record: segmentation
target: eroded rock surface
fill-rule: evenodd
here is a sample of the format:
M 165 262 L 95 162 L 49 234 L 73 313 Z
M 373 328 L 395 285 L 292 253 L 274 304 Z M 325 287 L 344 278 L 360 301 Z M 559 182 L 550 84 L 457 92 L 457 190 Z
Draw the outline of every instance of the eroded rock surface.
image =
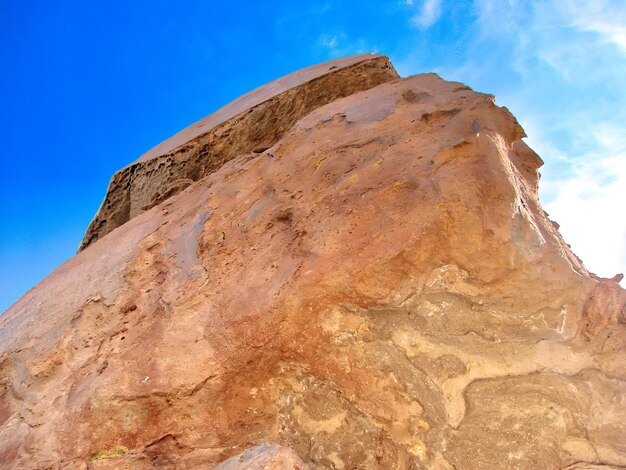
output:
M 278 470 L 306 470 L 308 467 L 292 449 L 280 446 L 268 444 L 263 444 L 247 450 L 241 454 L 231 458 L 217 466 L 214 470 L 265 470 L 269 469 Z
M 275 144 L 296 121 L 314 109 L 335 100 L 397 78 L 397 74 L 386 56 L 371 54 L 362 54 L 315 65 L 280 78 L 241 97 L 200 121 L 188 127 L 144 154 L 139 160 L 117 172 L 112 178 L 100 209 L 89 226 L 80 247 L 79 251 L 142 212 L 162 202 L 223 165 L 227 161 L 244 152 L 260 152 Z
M 625 292 L 614 282 L 592 277 L 564 242 L 537 199 L 539 157 L 522 141 L 523 131 L 508 111 L 495 105 L 493 98 L 428 73 L 387 83 L 331 102 L 305 115 L 271 147 L 258 153 L 244 152 L 164 202 L 141 213 L 65 263 L 0 317 L 0 462 L 11 468 L 209 468 L 268 441 L 289 448 L 311 469 L 492 469 L 618 468 L 626 466 L 626 359 Z

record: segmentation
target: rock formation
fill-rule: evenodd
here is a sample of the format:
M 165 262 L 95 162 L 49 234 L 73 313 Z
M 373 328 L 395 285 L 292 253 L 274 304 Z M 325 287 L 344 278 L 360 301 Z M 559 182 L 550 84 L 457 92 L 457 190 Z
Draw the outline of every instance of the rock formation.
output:
M 115 175 L 104 204 L 85 237 L 82 251 L 57 269 L 0 317 L 0 462 L 4 468 L 214 468 L 401 469 L 604 469 L 626 467 L 626 293 L 615 282 L 590 275 L 565 243 L 539 204 L 537 193 L 539 158 L 523 141 L 524 132 L 509 111 L 496 105 L 493 98 L 429 73 L 398 80 L 385 57 L 357 57 L 319 66 L 266 86 L 206 120 L 201 129 L 187 129 Z
M 354 56 L 306 68 L 276 80 L 241 97 L 150 150 L 135 162 L 119 171 L 113 176 L 101 207 L 88 228 L 79 251 L 142 212 L 160 203 L 220 167 L 235 156 L 251 152 L 260 153 L 273 145 L 301 118 L 316 108 L 335 100 L 397 78 L 397 74 L 385 56 L 371 54 Z

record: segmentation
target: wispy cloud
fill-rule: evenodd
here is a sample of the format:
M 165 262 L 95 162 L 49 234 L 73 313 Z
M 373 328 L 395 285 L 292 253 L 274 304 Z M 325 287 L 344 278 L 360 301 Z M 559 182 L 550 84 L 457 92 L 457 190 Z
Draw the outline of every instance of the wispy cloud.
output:
M 589 161 L 578 160 L 573 164 L 572 173 L 569 177 L 546 182 L 548 189 L 554 191 L 555 197 L 545 205 L 547 210 L 561 225 L 561 232 L 573 249 L 583 260 L 589 269 L 601 275 L 610 277 L 619 272 L 623 272 L 626 261 L 626 219 L 623 215 L 623 202 L 626 198 L 626 149 L 622 143 L 616 145 L 614 134 L 602 136 L 605 130 L 600 130 L 598 137 L 599 141 L 598 152 L 606 152 L 605 157 L 589 154 Z M 626 129 L 621 129 L 622 136 Z
M 509 57 L 507 62 L 512 63 L 520 75 L 529 74 L 543 62 L 567 80 L 572 82 L 591 81 L 609 81 L 618 73 L 624 72 L 626 65 L 621 57 L 616 57 L 616 53 L 626 53 L 626 3 L 619 1 L 591 0 L 583 3 L 573 0 L 538 0 L 530 4 L 514 0 L 506 2 L 498 0 L 474 0 L 477 17 L 478 34 L 483 41 L 496 41 L 507 46 Z
M 337 35 L 333 35 L 332 37 L 324 36 L 320 37 L 320 41 L 319 41 L 322 46 L 331 50 L 336 48 L 338 44 L 338 42 Z
M 419 11 L 412 16 L 411 21 L 413 24 L 422 29 L 427 29 L 435 23 L 440 18 L 442 10 L 442 0 L 423 0 L 419 9 Z M 406 5 L 413 5 L 413 0 L 407 0 Z
M 571 25 L 582 31 L 597 33 L 605 40 L 616 45 L 626 54 L 626 9 L 622 0 L 615 1 L 599 0 L 589 1 L 582 3 L 571 0 L 564 0 L 562 7 L 562 12 L 571 20 Z
M 349 37 L 343 32 L 339 32 L 335 34 L 322 34 L 318 39 L 318 44 L 323 48 L 327 50 L 328 55 L 332 58 L 341 57 L 349 55 L 371 52 L 377 52 L 377 48 L 375 46 L 371 46 L 363 38 L 353 39 Z

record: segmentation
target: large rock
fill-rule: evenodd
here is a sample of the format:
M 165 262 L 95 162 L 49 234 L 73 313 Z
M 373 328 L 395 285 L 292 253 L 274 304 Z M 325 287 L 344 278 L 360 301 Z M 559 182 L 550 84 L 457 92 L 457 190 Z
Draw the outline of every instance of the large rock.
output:
M 537 200 L 539 157 L 522 142 L 523 130 L 508 111 L 495 105 L 493 98 L 428 74 L 393 81 L 334 101 L 305 115 L 268 150 L 241 153 L 180 193 L 131 219 L 65 263 L 0 317 L 0 463 L 10 468 L 209 468 L 237 454 L 240 463 L 260 449 L 245 449 L 269 442 L 292 449 L 310 468 L 435 469 L 513 469 L 602 468 L 626 466 L 626 359 L 625 292 L 616 283 L 591 276 L 565 244 Z

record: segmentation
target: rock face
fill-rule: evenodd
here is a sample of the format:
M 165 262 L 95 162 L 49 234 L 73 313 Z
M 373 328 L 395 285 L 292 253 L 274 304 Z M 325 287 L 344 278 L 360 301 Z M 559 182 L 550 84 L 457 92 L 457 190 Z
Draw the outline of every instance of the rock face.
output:
M 227 161 L 242 153 L 253 152 L 260 153 L 275 144 L 292 126 L 296 121 L 318 107 L 335 100 L 397 78 L 397 74 L 386 56 L 363 54 L 313 66 L 293 73 L 252 91 L 232 102 L 206 118 L 190 126 L 146 153 L 139 160 L 117 172 L 112 178 L 103 203 L 90 225 L 79 247 L 79 251 L 142 212 L 162 202 L 223 165 Z
M 491 97 L 427 74 L 391 81 L 318 106 L 258 148 L 246 147 L 179 193 L 133 217 L 65 263 L 0 317 L 0 462 L 8 468 L 211 468 L 223 461 L 222 468 L 273 468 L 350 469 L 495 469 L 616 468 L 626 466 L 626 293 L 614 282 L 589 275 L 540 206 L 537 196 L 539 158 L 521 139 L 525 134 L 511 114 Z M 155 179 L 154 190 L 161 193 L 170 183 Z

